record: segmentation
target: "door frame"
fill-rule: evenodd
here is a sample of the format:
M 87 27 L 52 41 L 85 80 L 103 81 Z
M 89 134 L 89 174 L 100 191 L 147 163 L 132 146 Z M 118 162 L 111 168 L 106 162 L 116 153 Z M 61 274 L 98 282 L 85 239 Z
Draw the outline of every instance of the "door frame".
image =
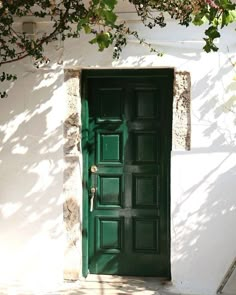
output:
M 96 79 L 110 77 L 118 78 L 122 76 L 127 78 L 143 76 L 148 77 L 167 77 L 171 86 L 167 91 L 167 95 L 168 99 L 167 104 L 167 111 L 169 115 L 169 120 L 167 120 L 167 125 L 165 126 L 166 134 L 165 138 L 166 144 L 169 148 L 168 153 L 165 153 L 165 157 L 166 169 L 165 173 L 167 176 L 166 186 L 167 206 L 167 227 L 168 245 L 169 267 L 170 270 L 169 279 L 171 278 L 170 251 L 170 200 L 170 165 L 172 141 L 172 128 L 173 106 L 173 102 L 174 68 L 163 68 L 149 69 L 82 69 L 81 84 L 82 121 L 82 143 L 83 165 L 83 178 L 82 182 L 83 194 L 83 202 L 82 235 L 82 274 L 85 278 L 88 274 L 89 268 L 88 262 L 89 236 L 89 214 L 88 210 L 89 206 L 89 194 L 88 183 L 89 179 L 88 154 L 86 151 L 86 145 L 88 138 L 89 127 L 88 114 L 87 88 L 89 79 L 96 78 Z

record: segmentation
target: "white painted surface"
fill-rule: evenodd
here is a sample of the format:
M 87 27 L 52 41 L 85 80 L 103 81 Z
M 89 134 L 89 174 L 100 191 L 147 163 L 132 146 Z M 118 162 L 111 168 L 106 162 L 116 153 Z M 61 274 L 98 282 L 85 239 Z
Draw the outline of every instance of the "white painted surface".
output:
M 61 197 L 63 162 L 62 143 L 63 94 L 63 75 L 61 70 L 38 71 L 34 72 L 27 71 L 25 65 L 20 64 L 17 69 L 18 79 L 10 91 L 8 98 L 0 101 L 0 191 L 0 262 L 0 281 L 17 281 L 34 286 L 39 284 L 42 288 L 62 280 L 63 275 L 62 271 L 64 250 L 63 240 L 62 205 L 63 201 Z
M 224 293 L 229 294 L 235 295 L 236 291 L 235 292 L 236 288 L 236 269 L 234 269 L 234 271 L 230 277 L 226 285 L 223 290 Z
M 174 67 L 178 70 L 190 71 L 192 79 L 192 151 L 172 151 L 171 168 L 171 256 L 173 288 L 179 292 L 206 295 L 214 294 L 224 274 L 236 254 L 236 205 L 235 201 L 236 179 L 235 125 L 236 121 L 236 92 L 235 69 L 230 61 L 236 62 L 236 49 L 234 28 L 226 28 L 219 44 L 220 52 L 208 54 L 201 51 L 202 44 L 203 28 L 190 28 L 178 27 L 173 21 L 164 29 L 145 30 L 136 20 L 129 24 L 136 29 L 143 28 L 140 35 L 144 36 L 157 47 L 159 43 L 165 54 L 163 58 L 157 57 L 131 40 L 118 61 L 113 61 L 111 48 L 99 54 L 96 47 L 87 43 L 89 39 L 86 35 L 77 40 L 64 41 L 64 48 L 56 48 L 57 44 L 52 44 L 48 51 L 52 61 L 49 65 L 33 71 L 29 60 L 14 65 L 13 70 L 19 74 L 18 79 L 11 88 L 7 99 L 0 101 L 0 207 L 1 213 L 0 231 L 1 235 L 0 250 L 0 280 L 16 280 L 31 284 L 40 283 L 42 287 L 47 283 L 54 284 L 62 280 L 64 247 L 62 216 L 62 183 L 63 179 L 62 122 L 64 114 L 65 94 L 63 86 L 63 68 L 75 66 L 84 67 Z M 56 63 L 61 59 L 65 62 L 62 66 Z

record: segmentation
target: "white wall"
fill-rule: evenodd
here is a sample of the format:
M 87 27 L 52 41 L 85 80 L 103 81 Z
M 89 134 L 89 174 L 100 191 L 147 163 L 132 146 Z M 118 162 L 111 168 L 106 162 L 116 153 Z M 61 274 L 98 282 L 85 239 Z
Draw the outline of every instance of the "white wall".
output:
M 235 183 L 236 171 L 235 133 L 236 115 L 236 81 L 232 79 L 236 74 L 231 62 L 236 62 L 236 49 L 234 28 L 227 28 L 224 32 L 219 44 L 220 52 L 207 54 L 202 51 L 203 28 L 190 28 L 178 27 L 173 21 L 164 29 L 145 29 L 135 20 L 129 23 L 132 28 L 141 29 L 141 35 L 165 52 L 164 57 L 157 57 L 131 40 L 122 53 L 120 60 L 113 62 L 111 48 L 99 54 L 96 47 L 87 43 L 88 37 L 83 37 L 79 40 L 69 40 L 64 42 L 64 48 L 58 49 L 56 44 L 52 44 L 48 51 L 52 61 L 49 65 L 32 72 L 29 59 L 13 67 L 21 75 L 9 92 L 9 98 L 0 101 L 0 204 L 1 214 L 0 231 L 1 235 L 0 252 L 0 278 L 28 281 L 49 279 L 52 283 L 62 279 L 64 238 L 62 220 L 63 142 L 62 124 L 64 107 L 63 68 L 75 66 L 84 67 L 91 66 L 114 67 L 155 67 L 168 66 L 191 72 L 192 82 L 192 144 L 191 151 L 172 151 L 171 166 L 171 253 L 173 287 L 181 292 L 189 292 L 204 295 L 214 294 L 226 270 L 235 256 L 236 232 L 234 227 L 236 223 Z M 56 64 L 63 57 L 64 65 Z
M 44 287 L 62 280 L 63 276 L 63 262 L 64 248 L 62 207 L 63 159 L 62 147 L 63 143 L 63 132 L 62 127 L 64 98 L 63 93 L 63 69 L 54 65 L 48 69 L 34 71 L 28 59 L 5 70 L 12 70 L 18 74 L 18 79 L 10 90 L 8 98 L 0 100 L 0 262 L 0 285 L 7 281 L 20 282 L 28 285 Z

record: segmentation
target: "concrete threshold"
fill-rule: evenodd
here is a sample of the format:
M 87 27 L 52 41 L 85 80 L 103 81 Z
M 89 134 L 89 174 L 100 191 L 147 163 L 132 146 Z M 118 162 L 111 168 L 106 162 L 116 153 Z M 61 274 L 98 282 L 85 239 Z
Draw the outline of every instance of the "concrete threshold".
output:
M 164 291 L 163 289 L 167 287 L 168 283 L 165 281 L 160 279 L 148 277 L 142 278 L 144 277 L 130 277 L 102 275 L 89 275 L 87 278 L 80 281 L 81 290 L 96 294 L 104 295 L 109 294 L 118 294 L 116 295 L 125 294 L 135 294 L 152 295 L 156 294 L 157 295 L 161 295 L 160 290 Z

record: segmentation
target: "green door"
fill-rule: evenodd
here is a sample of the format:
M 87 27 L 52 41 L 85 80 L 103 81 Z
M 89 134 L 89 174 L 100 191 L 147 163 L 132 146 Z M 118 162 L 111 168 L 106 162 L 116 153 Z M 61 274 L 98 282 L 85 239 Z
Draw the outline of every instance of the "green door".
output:
M 170 277 L 170 237 L 169 226 L 170 212 L 169 179 L 170 165 L 173 82 L 173 70 L 168 69 L 156 70 L 84 70 L 83 75 L 84 90 L 83 95 L 83 143 L 84 165 L 84 223 L 83 227 L 84 241 L 84 258 L 89 264 L 83 263 L 90 273 L 101 274 L 112 274 L 142 276 L 149 276 Z

